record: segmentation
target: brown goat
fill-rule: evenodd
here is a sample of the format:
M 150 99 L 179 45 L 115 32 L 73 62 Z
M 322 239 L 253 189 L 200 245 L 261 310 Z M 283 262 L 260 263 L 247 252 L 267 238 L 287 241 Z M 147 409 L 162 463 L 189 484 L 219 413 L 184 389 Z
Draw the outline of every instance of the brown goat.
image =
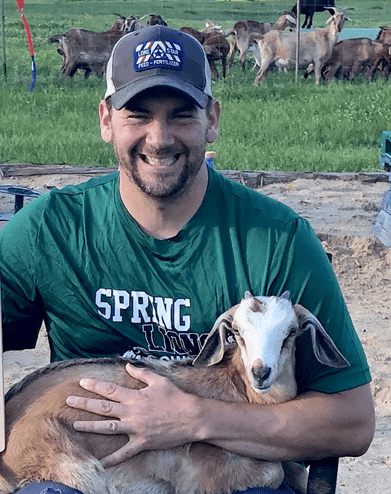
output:
M 219 74 L 216 65 L 216 61 L 221 60 L 222 66 L 222 75 L 224 79 L 226 76 L 227 57 L 229 50 L 229 44 L 225 36 L 222 34 L 217 33 L 207 37 L 205 41 L 202 44 L 207 56 L 208 61 L 211 69 L 212 74 L 219 80 Z
M 57 51 L 62 56 L 63 62 L 61 72 L 64 77 L 73 77 L 78 69 L 85 70 L 85 78 L 88 78 L 92 71 L 98 75 L 102 76 L 113 48 L 117 41 L 125 34 L 129 31 L 128 24 L 136 18 L 133 15 L 127 18 L 120 16 L 111 27 L 108 31 L 100 32 L 95 32 L 79 28 L 73 28 L 62 34 L 54 35 L 49 38 L 49 43 L 59 42 Z
M 291 12 L 285 12 L 280 15 L 275 23 L 261 23 L 257 21 L 249 20 L 245 20 L 239 21 L 234 24 L 233 28 L 225 32 L 226 36 L 230 35 L 230 46 L 228 67 L 231 68 L 233 64 L 234 58 L 237 51 L 240 53 L 239 58 L 240 68 L 245 69 L 245 58 L 251 44 L 250 37 L 252 33 L 264 34 L 272 30 L 283 30 L 287 27 L 296 27 L 296 16 Z
M 8 494 L 31 481 L 49 480 L 62 483 L 88 494 L 223 494 L 253 486 L 267 486 L 278 488 L 284 477 L 283 465 L 237 455 L 212 445 L 199 442 L 161 451 L 145 451 L 118 465 L 104 469 L 98 460 L 126 444 L 127 437 L 120 435 L 105 436 L 74 431 L 73 424 L 76 420 L 106 420 L 91 413 L 68 407 L 64 402 L 69 395 L 97 397 L 77 385 L 81 377 L 93 378 L 113 382 L 135 389 L 144 388 L 145 384 L 131 377 L 125 370 L 125 363 L 146 367 L 158 374 L 168 377 L 180 388 L 189 393 L 224 401 L 262 403 L 280 403 L 294 398 L 296 394 L 295 370 L 295 338 L 310 329 L 315 355 L 323 364 L 335 367 L 347 367 L 347 363 L 319 322 L 310 312 L 299 305 L 291 305 L 288 291 L 280 297 L 254 297 L 246 291 L 245 298 L 237 305 L 220 316 L 208 336 L 198 358 L 178 361 L 131 361 L 123 358 L 79 359 L 54 363 L 28 376 L 8 392 L 6 398 L 6 448 L 0 457 L 0 494 Z M 227 343 L 227 330 L 232 332 L 236 345 Z

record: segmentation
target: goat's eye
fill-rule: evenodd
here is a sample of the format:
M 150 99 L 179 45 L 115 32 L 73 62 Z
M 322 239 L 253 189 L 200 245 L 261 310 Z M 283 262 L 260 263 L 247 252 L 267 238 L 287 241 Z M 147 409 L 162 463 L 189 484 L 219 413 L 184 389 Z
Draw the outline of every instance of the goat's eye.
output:
M 296 328 L 291 328 L 289 333 L 288 336 L 290 337 L 295 336 L 297 332 Z

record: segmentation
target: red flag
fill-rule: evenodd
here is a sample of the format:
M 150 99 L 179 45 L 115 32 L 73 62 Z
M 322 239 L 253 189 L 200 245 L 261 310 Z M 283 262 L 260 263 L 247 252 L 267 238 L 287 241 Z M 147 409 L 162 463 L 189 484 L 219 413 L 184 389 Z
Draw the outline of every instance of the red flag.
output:
M 30 55 L 32 60 L 32 72 L 33 80 L 30 88 L 30 92 L 32 91 L 35 85 L 36 79 L 36 67 L 34 59 L 34 48 L 31 33 L 30 28 L 26 19 L 25 15 L 23 14 L 24 0 L 16 0 L 18 8 L 21 14 L 21 19 L 25 29 L 28 44 L 29 52 Z

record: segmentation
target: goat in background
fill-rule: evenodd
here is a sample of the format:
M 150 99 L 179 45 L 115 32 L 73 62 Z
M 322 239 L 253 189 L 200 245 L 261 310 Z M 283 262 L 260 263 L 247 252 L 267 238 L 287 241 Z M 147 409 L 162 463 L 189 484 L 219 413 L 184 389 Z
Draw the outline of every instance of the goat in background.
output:
M 341 12 L 334 8 L 334 13 L 327 21 L 328 26 L 305 34 L 300 34 L 299 49 L 299 66 L 307 66 L 312 63 L 314 67 L 316 85 L 319 85 L 321 74 L 321 69 L 330 57 L 334 46 L 338 40 L 339 34 L 342 30 L 345 21 L 351 20 L 344 12 L 344 8 Z M 271 64 L 274 63 L 281 68 L 294 66 L 296 59 L 297 33 L 282 31 L 270 31 L 264 35 L 259 35 L 253 34 L 252 39 L 258 44 L 260 60 L 259 62 L 260 68 L 255 79 L 255 84 L 262 83 L 265 78 Z
M 189 393 L 224 401 L 260 403 L 280 403 L 294 398 L 297 392 L 295 378 L 295 339 L 306 330 L 311 331 L 315 356 L 323 364 L 335 367 L 345 367 L 349 365 L 319 322 L 309 311 L 300 305 L 292 305 L 287 291 L 280 297 L 254 297 L 247 291 L 244 299 L 219 317 L 210 332 L 198 357 L 179 361 L 128 360 L 123 358 L 79 359 L 53 363 L 33 373 L 11 388 L 6 397 L 6 450 L 0 456 L 0 494 L 8 494 L 30 481 L 50 480 L 63 483 L 88 494 L 221 494 L 256 486 L 278 488 L 284 478 L 284 471 L 290 472 L 289 461 L 285 464 L 263 461 L 238 455 L 215 446 L 199 442 L 161 451 L 145 451 L 118 465 L 104 469 L 98 460 L 126 444 L 127 439 L 124 435 L 106 436 L 75 431 L 72 424 L 77 420 L 106 420 L 90 413 L 68 407 L 64 401 L 70 395 L 93 397 L 97 396 L 79 387 L 78 382 L 82 376 L 109 381 L 140 390 L 145 384 L 131 377 L 125 370 L 126 363 L 144 367 L 169 378 L 180 388 Z M 232 332 L 233 342 L 227 343 L 227 331 Z

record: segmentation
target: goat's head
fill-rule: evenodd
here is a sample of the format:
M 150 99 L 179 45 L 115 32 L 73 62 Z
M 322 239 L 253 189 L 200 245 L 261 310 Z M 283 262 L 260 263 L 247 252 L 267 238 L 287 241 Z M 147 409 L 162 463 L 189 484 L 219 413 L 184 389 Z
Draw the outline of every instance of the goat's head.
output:
M 231 331 L 240 351 L 247 378 L 254 390 L 259 393 L 267 393 L 282 374 L 289 373 L 294 376 L 295 354 L 295 339 L 310 328 L 313 351 L 319 362 L 332 367 L 345 367 L 349 365 L 320 323 L 307 309 L 297 304 L 293 306 L 289 298 L 290 294 L 286 291 L 281 297 L 254 297 L 247 291 L 244 298 L 238 305 L 233 307 L 218 318 L 207 339 L 199 355 L 193 363 L 197 364 L 214 365 L 222 360 L 227 343 L 227 330 Z
M 352 19 L 348 17 L 345 13 L 346 7 L 339 11 L 334 7 L 329 7 L 328 9 L 331 15 L 327 20 L 326 23 L 327 24 L 335 23 L 334 24 L 338 32 L 341 32 L 345 21 L 352 21 Z
M 295 13 L 290 11 L 284 11 L 278 19 L 278 22 L 281 22 L 283 28 L 289 27 L 292 28 L 296 28 L 297 22 Z
M 140 30 L 142 26 L 137 16 L 131 15 L 126 18 L 124 22 L 123 30 L 126 34 L 132 32 Z

